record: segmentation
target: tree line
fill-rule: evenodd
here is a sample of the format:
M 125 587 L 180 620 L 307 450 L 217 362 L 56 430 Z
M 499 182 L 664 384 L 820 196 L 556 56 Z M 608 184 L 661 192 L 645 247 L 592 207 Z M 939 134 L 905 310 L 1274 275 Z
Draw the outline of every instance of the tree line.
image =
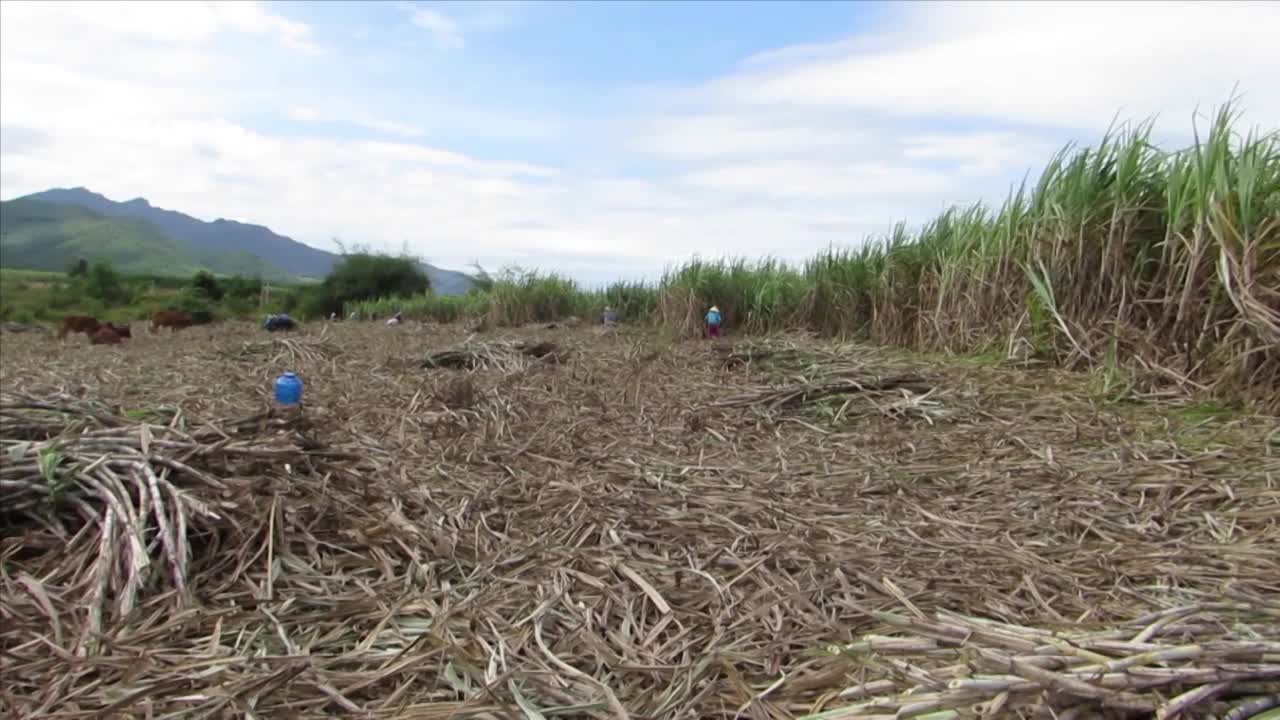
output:
M 0 318 L 22 322 L 56 321 L 66 314 L 86 314 L 115 321 L 141 320 L 158 310 L 181 310 L 204 322 L 229 318 L 252 318 L 265 313 L 287 313 L 304 320 L 343 312 L 345 306 L 355 302 L 395 296 L 418 295 L 430 292 L 430 282 L 414 259 L 363 251 L 344 254 L 326 277 L 318 282 L 271 283 L 269 287 L 261 277 L 217 276 L 203 269 L 186 278 L 181 277 L 122 274 L 106 261 L 75 260 L 63 275 L 35 278 L 16 278 L 5 283 L 5 291 L 0 298 Z

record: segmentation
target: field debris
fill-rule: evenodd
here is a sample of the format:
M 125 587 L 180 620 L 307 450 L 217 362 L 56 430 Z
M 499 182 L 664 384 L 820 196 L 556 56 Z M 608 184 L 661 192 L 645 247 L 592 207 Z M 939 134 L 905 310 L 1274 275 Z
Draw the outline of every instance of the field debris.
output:
M 342 349 L 326 338 L 323 330 L 321 335 L 278 338 L 245 342 L 237 349 L 227 352 L 228 356 L 240 360 L 255 361 L 264 360 L 273 365 L 286 360 L 294 363 L 308 361 L 314 362 L 331 360 L 341 354 Z
M 856 353 L 827 350 L 801 349 L 792 341 L 777 342 L 754 342 L 716 348 L 722 367 L 728 370 L 744 369 L 767 373 L 768 384 L 752 387 L 747 391 L 718 400 L 714 405 L 726 408 L 749 408 L 762 413 L 815 408 L 834 424 L 871 412 L 900 417 L 913 416 L 930 422 L 952 415 L 935 396 L 940 389 L 916 371 L 860 359 Z M 879 369 L 887 370 L 886 374 L 875 374 Z
M 904 363 L 869 349 L 795 340 L 797 352 L 824 361 L 804 379 L 817 389 L 847 378 L 840 394 L 816 400 L 783 376 L 770 386 L 760 371 L 726 373 L 712 344 L 685 341 L 646 361 L 648 345 L 581 329 L 548 347 L 535 333 L 479 344 L 454 327 L 432 328 L 429 341 L 470 353 L 460 375 L 386 366 L 420 339 L 353 322 L 329 330 L 340 359 L 274 350 L 239 356 L 258 328 L 246 322 L 142 340 L 113 359 L 32 334 L 0 345 L 0 713 L 7 717 L 246 717 L 489 718 L 1244 717 L 1280 694 L 1280 463 L 1266 439 L 1275 418 L 1201 419 L 1184 406 L 1111 406 L 1087 394 L 1088 379 L 1065 373 Z M 773 423 L 774 415 L 830 399 L 908 396 L 967 411 L 942 424 L 923 414 L 864 413 L 857 424 Z M 284 359 L 308 379 L 308 405 L 301 417 L 271 412 L 268 385 Z M 529 349 L 546 359 L 573 348 L 572 371 L 548 368 Z M 288 339 L 314 349 L 318 332 Z
M 755 367 L 796 372 L 815 369 L 823 365 L 829 365 L 838 361 L 838 355 L 832 352 L 815 350 L 810 342 L 810 347 L 801 350 L 795 340 L 784 339 L 780 341 L 751 341 L 715 346 L 714 351 L 721 356 L 722 366 L 726 369 L 734 369 Z
M 1217 716 L 1230 716 L 1242 707 L 1258 712 L 1268 702 L 1280 707 L 1280 599 L 1251 597 L 1231 602 L 1210 600 L 1158 610 L 1109 629 L 1092 632 L 1056 632 L 942 611 L 931 617 L 869 612 L 898 635 L 870 635 L 853 644 L 826 648 L 832 656 L 850 658 L 887 676 L 875 689 L 875 697 L 818 717 L 871 717 L 889 714 L 900 717 L 951 711 L 949 716 L 1011 714 L 1022 708 L 1051 704 L 1070 714 L 1093 713 L 1100 707 L 1116 714 L 1155 713 L 1163 719 L 1206 710 Z
M 835 396 L 861 394 L 875 395 L 912 394 L 923 395 L 933 391 L 922 377 L 913 375 L 882 377 L 870 377 L 859 380 L 851 378 L 833 382 L 803 383 L 779 387 L 766 387 L 721 401 L 717 404 L 726 407 L 740 407 L 750 405 L 765 405 L 772 408 L 793 407 L 812 403 Z
M 582 326 L 582 320 L 577 317 L 571 316 L 561 320 L 543 324 L 541 327 L 546 330 L 565 329 L 573 329 Z
M 425 358 L 421 364 L 421 368 L 440 368 L 473 370 L 482 369 L 517 370 L 525 368 L 532 360 L 552 364 L 561 364 L 568 355 L 567 351 L 561 349 L 554 342 L 496 341 L 494 342 L 468 343 L 461 347 L 435 352 Z
M 46 335 L 51 334 L 49 328 L 42 324 L 34 323 L 24 323 L 9 321 L 0 323 L 0 330 L 4 333 L 36 333 Z

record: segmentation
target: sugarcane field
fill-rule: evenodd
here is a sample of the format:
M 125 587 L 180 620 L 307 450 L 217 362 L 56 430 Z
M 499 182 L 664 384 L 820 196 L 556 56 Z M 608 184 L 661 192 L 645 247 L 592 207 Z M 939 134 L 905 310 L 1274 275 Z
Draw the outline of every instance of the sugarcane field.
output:
M 0 720 L 1280 720 L 1280 2 L 865 0 L 638 1 L 244 0 L 62 2 L 0 0 Z
M 1124 385 L 1103 371 L 1065 370 L 1008 352 L 985 357 L 914 353 L 797 332 L 698 338 L 644 326 L 559 323 L 482 329 L 455 323 L 316 320 L 279 334 L 240 320 L 149 332 L 109 346 L 6 327 L 0 343 L 0 715 L 17 718 L 677 718 L 1274 717 L 1280 701 L 1280 426 L 1273 415 L 1154 384 Z M 283 372 L 296 375 L 300 402 L 281 408 L 272 387 Z

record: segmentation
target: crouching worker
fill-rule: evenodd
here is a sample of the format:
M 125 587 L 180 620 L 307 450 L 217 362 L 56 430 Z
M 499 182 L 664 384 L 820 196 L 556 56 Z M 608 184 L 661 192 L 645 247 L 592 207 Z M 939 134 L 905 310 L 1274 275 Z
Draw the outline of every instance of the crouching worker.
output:
M 721 326 L 722 320 L 720 311 L 717 306 L 712 306 L 708 312 L 705 318 L 706 325 L 705 336 L 709 338 L 719 338 L 721 335 Z
M 264 327 L 268 332 L 287 331 L 296 329 L 296 323 L 288 314 L 268 315 L 264 323 Z
M 611 307 L 606 307 L 603 312 L 602 319 L 604 325 L 615 325 L 618 321 L 618 313 Z

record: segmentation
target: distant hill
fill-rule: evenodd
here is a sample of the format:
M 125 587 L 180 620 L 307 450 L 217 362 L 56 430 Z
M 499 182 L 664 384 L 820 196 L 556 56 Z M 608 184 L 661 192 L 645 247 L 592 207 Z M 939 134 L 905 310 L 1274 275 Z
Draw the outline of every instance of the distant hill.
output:
M 81 258 L 91 261 L 106 260 L 122 272 L 157 275 L 190 275 L 202 269 L 222 274 L 260 275 L 269 279 L 291 278 L 291 273 L 267 265 L 250 253 L 227 253 L 203 252 L 170 237 L 148 222 L 136 218 L 108 217 L 81 207 L 24 199 L 0 203 L 0 267 L 62 271 Z
M 277 234 L 266 227 L 220 219 L 208 223 L 179 212 L 154 207 L 143 198 L 118 203 L 85 188 L 52 189 L 0 204 L 4 216 L 15 215 L 12 221 L 6 217 L 3 243 L 4 257 L 0 264 L 39 269 L 56 269 L 48 265 L 61 258 L 60 270 L 79 257 L 104 257 L 126 271 L 129 263 L 171 268 L 172 274 L 187 274 L 192 265 L 227 274 L 256 272 L 265 277 L 293 276 L 322 278 L 341 257 Z M 471 278 L 463 273 L 441 269 L 424 263 L 422 267 L 437 294 L 462 294 L 471 287 Z M 73 225 L 49 224 L 54 211 L 32 209 L 31 202 L 87 211 L 89 215 L 69 215 L 58 222 L 74 219 Z M 40 251 L 30 247 L 31 233 L 59 240 L 53 249 Z M 166 261 L 147 262 L 148 252 L 138 253 L 138 245 L 151 248 Z M 63 255 L 57 248 L 81 253 Z M 116 238 L 115 243 L 102 243 L 102 238 Z M 94 226 L 89 232 L 83 228 L 87 221 Z M 25 203 L 11 209 L 13 203 Z

